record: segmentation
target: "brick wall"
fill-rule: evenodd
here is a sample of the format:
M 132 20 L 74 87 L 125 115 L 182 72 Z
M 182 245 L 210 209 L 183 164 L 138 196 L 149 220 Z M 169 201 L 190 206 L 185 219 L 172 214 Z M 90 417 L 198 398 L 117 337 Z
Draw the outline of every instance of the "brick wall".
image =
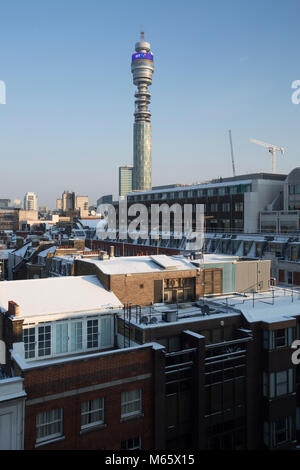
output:
M 63 408 L 63 434 L 66 439 L 38 447 L 51 450 L 56 449 L 119 449 L 121 441 L 136 437 L 141 436 L 143 448 L 150 449 L 153 444 L 153 421 L 152 417 L 153 383 L 152 365 L 153 351 L 151 347 L 137 350 L 116 352 L 112 354 L 107 354 L 93 358 L 83 359 L 23 372 L 24 384 L 27 395 L 25 418 L 25 449 L 34 449 L 36 441 L 36 416 L 39 412 L 56 408 Z M 103 397 L 105 401 L 104 421 L 107 427 L 103 429 L 93 430 L 80 435 L 81 419 L 81 403 L 88 400 Z M 144 416 L 120 423 L 121 415 L 121 392 L 135 389 L 142 389 L 142 412 Z M 151 373 L 151 377 L 136 380 L 136 377 Z M 105 388 L 94 390 L 89 388 L 105 384 Z M 61 395 L 71 393 L 70 397 Z M 89 387 L 88 391 L 81 389 Z M 114 381 L 121 381 L 117 385 Z

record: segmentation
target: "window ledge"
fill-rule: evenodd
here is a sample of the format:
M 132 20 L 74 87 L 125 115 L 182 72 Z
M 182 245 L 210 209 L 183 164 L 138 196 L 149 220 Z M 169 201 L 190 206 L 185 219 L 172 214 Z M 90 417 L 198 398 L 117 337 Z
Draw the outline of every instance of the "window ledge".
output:
M 126 422 L 134 419 L 142 418 L 144 417 L 144 413 L 136 413 L 136 414 L 129 416 L 125 416 L 120 419 L 120 423 Z
M 97 425 L 87 427 L 80 430 L 80 435 L 82 435 L 90 432 L 99 430 L 107 428 L 107 424 L 103 423 L 101 424 L 95 424 Z
M 59 436 L 59 437 L 43 441 L 39 442 L 35 444 L 35 448 L 36 448 L 46 445 L 56 442 L 61 441 L 65 439 L 65 436 Z

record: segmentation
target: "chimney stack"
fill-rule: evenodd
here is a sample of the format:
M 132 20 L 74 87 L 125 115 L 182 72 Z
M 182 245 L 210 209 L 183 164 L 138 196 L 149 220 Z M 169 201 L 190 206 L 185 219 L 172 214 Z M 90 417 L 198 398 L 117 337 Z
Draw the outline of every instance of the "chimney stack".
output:
M 13 301 L 8 301 L 8 312 L 11 314 L 9 315 L 18 316 L 20 312 L 20 308 L 18 304 Z

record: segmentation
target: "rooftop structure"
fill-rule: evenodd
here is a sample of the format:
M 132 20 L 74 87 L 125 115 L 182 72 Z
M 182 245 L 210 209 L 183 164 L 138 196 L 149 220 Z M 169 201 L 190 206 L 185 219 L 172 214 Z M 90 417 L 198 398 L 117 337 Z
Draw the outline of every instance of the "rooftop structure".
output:
M 1 282 L 0 287 L 0 307 L 3 311 L 8 309 L 9 302 L 12 301 L 18 306 L 16 313 L 16 318 L 21 319 L 26 319 L 43 316 L 54 316 L 64 317 L 68 315 L 105 311 L 116 308 L 122 307 L 121 303 L 113 293 L 106 290 L 96 276 L 82 276 L 78 277 L 70 276 L 71 277 L 52 278 Z

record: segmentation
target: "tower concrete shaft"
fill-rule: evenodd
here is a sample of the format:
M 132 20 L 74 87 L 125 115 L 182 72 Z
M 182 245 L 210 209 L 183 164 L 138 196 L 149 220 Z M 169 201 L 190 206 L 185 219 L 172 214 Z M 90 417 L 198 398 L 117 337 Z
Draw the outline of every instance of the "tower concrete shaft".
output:
M 153 55 L 150 49 L 150 43 L 146 42 L 144 38 L 144 33 L 141 33 L 141 39 L 135 46 L 136 53 L 132 55 L 131 69 L 133 76 L 133 82 L 137 87 L 135 94 L 135 116 L 133 140 L 133 158 L 134 162 L 133 175 L 133 190 L 147 190 L 152 189 L 152 139 L 151 114 L 148 109 L 151 99 L 151 94 L 148 90 L 148 86 L 152 85 L 152 75 L 154 71 L 154 66 Z

